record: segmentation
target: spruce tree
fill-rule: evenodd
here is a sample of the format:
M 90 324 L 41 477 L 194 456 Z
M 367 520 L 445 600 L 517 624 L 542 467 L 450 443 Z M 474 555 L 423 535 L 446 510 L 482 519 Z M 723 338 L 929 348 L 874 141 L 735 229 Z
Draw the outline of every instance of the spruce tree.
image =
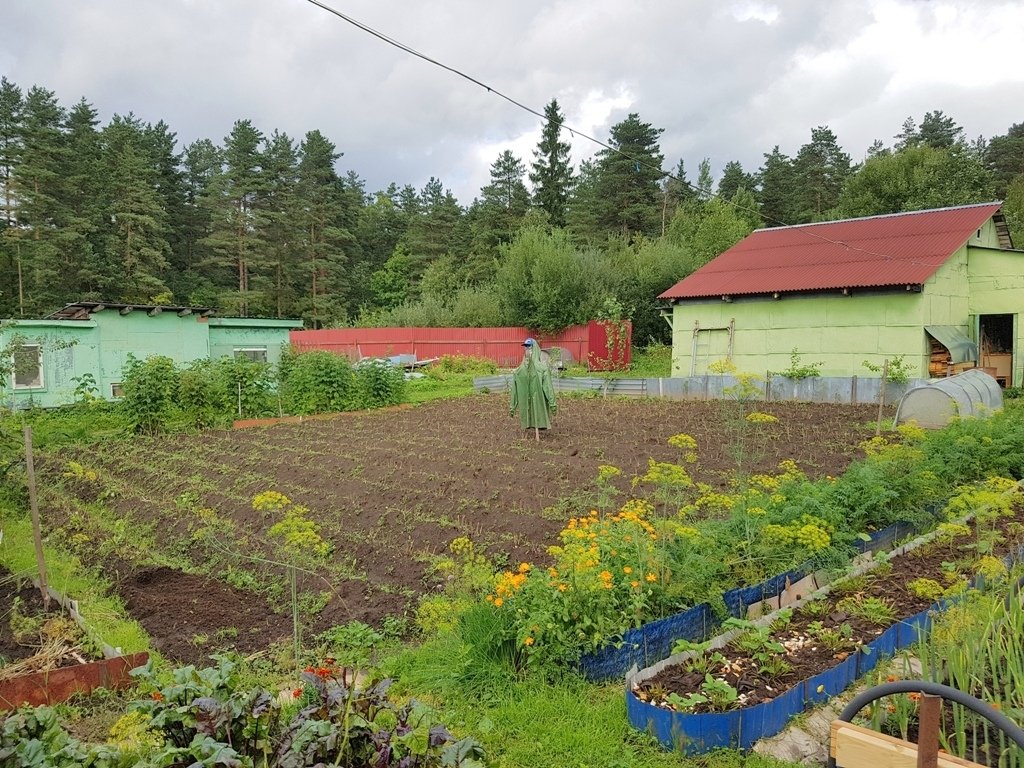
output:
M 170 248 L 167 238 L 168 229 L 167 216 L 157 189 L 158 174 L 146 146 L 142 126 L 132 117 L 116 118 L 103 130 L 103 162 L 108 188 L 111 229 L 106 248 L 109 270 L 100 283 L 104 294 L 126 302 L 151 302 L 168 290 L 162 276 L 167 268 Z
M 355 248 L 355 237 L 346 225 L 346 209 L 344 195 L 344 186 L 335 169 L 335 162 L 341 155 L 333 144 L 317 130 L 307 132 L 300 149 L 298 196 L 300 209 L 301 238 L 306 290 L 301 304 L 303 315 L 315 329 L 328 322 L 343 320 L 347 286 L 347 252 Z
M 852 173 L 851 157 L 842 150 L 834 133 L 825 125 L 811 130 L 811 141 L 800 148 L 794 162 L 794 170 L 797 194 L 795 201 L 795 224 L 822 220 L 837 203 L 844 184 Z
M 22 126 L 24 99 L 20 88 L 5 78 L 0 76 L 0 317 L 8 317 L 21 313 L 23 302 L 22 264 L 20 258 L 22 232 L 17 226 L 16 198 L 13 177 L 21 156 L 22 142 Z
M 771 152 L 763 154 L 764 162 L 758 172 L 760 206 L 765 226 L 772 227 L 795 223 L 794 189 L 795 175 L 791 159 L 780 150 L 777 144 Z
M 564 120 L 557 99 L 553 99 L 545 108 L 545 123 L 538 146 L 534 151 L 534 159 L 529 176 L 534 192 L 533 198 L 534 204 L 545 212 L 553 226 L 560 227 L 565 225 L 568 203 L 573 183 L 573 173 L 570 161 L 570 144 L 561 140 L 561 131 Z

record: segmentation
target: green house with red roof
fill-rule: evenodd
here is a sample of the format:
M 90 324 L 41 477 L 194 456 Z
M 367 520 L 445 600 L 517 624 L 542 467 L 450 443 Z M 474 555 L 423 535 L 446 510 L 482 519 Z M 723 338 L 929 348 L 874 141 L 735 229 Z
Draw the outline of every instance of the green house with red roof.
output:
M 820 363 L 821 376 L 875 376 L 863 365 L 865 361 L 880 368 L 885 360 L 901 356 L 912 378 L 938 377 L 975 365 L 986 369 L 1005 386 L 1024 384 L 1023 333 L 1018 314 L 1024 310 L 1024 251 L 1014 249 L 999 202 L 758 230 L 659 296 L 670 303 L 673 332 L 672 376 L 703 376 L 716 361 L 730 359 L 740 373 L 782 373 L 791 367 L 794 349 L 802 365 Z

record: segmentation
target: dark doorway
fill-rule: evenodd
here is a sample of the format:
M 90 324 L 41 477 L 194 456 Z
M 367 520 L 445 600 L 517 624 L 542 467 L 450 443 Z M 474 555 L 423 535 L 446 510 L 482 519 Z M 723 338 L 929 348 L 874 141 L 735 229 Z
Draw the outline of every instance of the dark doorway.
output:
M 1012 386 L 1012 373 L 1014 366 L 1013 360 L 1015 315 L 1008 314 L 982 315 L 979 319 L 979 339 L 980 365 L 991 373 L 1003 387 Z

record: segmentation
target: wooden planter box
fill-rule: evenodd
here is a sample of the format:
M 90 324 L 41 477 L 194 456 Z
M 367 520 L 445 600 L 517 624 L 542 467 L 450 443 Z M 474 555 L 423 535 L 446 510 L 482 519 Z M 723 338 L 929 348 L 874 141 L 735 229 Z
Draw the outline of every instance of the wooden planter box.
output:
M 849 723 L 837 720 L 833 722 L 831 728 L 830 755 L 835 761 L 838 768 L 917 768 L 919 748 L 916 744 Z M 937 768 L 984 768 L 978 764 L 940 752 L 937 756 Z
M 19 676 L 0 683 L 0 711 L 14 709 L 23 705 L 39 706 L 63 702 L 75 694 L 89 694 L 97 688 L 116 689 L 130 687 L 133 681 L 129 674 L 132 669 L 143 665 L 149 660 L 149 654 L 144 652 L 126 656 L 120 656 L 99 661 Z

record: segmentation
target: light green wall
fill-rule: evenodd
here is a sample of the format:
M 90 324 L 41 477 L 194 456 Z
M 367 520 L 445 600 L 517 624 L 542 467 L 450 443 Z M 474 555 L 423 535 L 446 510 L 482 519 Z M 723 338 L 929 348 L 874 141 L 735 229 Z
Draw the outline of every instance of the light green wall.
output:
M 1024 381 L 1024 361 L 1020 358 L 1024 348 L 1024 323 L 1020 322 L 1020 314 L 1024 309 L 1024 251 L 1011 251 L 983 248 L 970 248 L 968 252 L 969 268 L 969 291 L 968 314 L 974 316 L 997 314 L 1014 314 L 1014 341 L 1012 382 L 1017 385 Z
M 209 356 L 208 330 L 204 319 L 197 315 L 180 316 L 172 312 L 163 312 L 151 317 L 144 311 L 140 310 L 121 315 L 117 309 L 109 309 L 89 315 L 97 324 L 99 343 L 99 369 L 96 375 L 101 397 L 111 397 L 111 384 L 121 383 L 123 368 L 130 354 L 139 359 L 158 354 L 169 357 L 179 364 Z
M 74 400 L 75 378 L 88 373 L 96 379 L 99 397 L 111 398 L 111 385 L 121 382 L 123 367 L 130 354 L 140 359 L 157 354 L 171 357 L 178 365 L 199 359 L 233 355 L 235 347 L 266 347 L 270 364 L 278 363 L 283 346 L 288 344 L 290 329 L 302 327 L 299 321 L 234 318 L 208 318 L 165 311 L 151 317 L 142 309 L 121 315 L 116 308 L 92 313 L 89 320 L 20 320 L 10 327 L 0 327 L 0 349 L 15 334 L 29 343 L 40 343 L 43 348 L 43 387 L 14 390 L 11 376 L 6 376 L 6 387 L 0 391 L 0 404 L 26 406 L 54 407 Z
M 222 356 L 233 356 L 235 349 L 242 348 L 267 348 L 267 363 L 275 364 L 279 362 L 282 351 L 289 343 L 289 329 L 302 327 L 301 321 L 275 320 L 254 320 L 231 318 L 211 318 L 209 332 L 209 356 L 215 359 Z
M 763 375 L 768 371 L 779 372 L 790 368 L 792 349 L 798 350 L 802 364 L 821 362 L 820 374 L 826 376 L 873 375 L 861 365 L 865 360 L 880 365 L 885 358 L 903 354 L 918 367 L 924 363 L 923 298 L 921 293 L 899 291 L 845 296 L 840 294 L 740 299 L 732 301 L 685 302 L 675 305 L 673 317 L 673 376 L 691 375 L 691 355 L 695 320 L 702 328 L 735 324 L 733 361 L 739 371 Z M 705 373 L 708 364 L 721 357 L 698 358 L 693 372 L 698 375 Z M 920 375 L 913 369 L 911 376 Z M 724 340 L 726 332 L 719 332 Z
M 977 341 L 974 316 L 986 314 L 1017 314 L 1024 306 L 1024 252 L 1000 250 L 996 226 L 990 219 L 976 236 L 949 258 L 924 285 L 921 292 L 898 290 L 879 292 L 854 291 L 847 297 L 838 292 L 799 296 L 736 298 L 731 302 L 712 300 L 677 303 L 673 312 L 673 376 L 688 376 L 691 372 L 694 322 L 703 328 L 735 325 L 733 361 L 739 371 L 761 374 L 789 369 L 791 351 L 796 348 L 803 364 L 822 362 L 822 376 L 875 376 L 861 364 L 866 360 L 879 365 L 884 359 L 902 355 L 912 377 L 928 378 L 929 343 L 924 328 L 930 325 L 953 325 Z M 1014 382 L 1024 381 L 1024 364 L 1017 352 L 1024 349 L 1024 324 L 1015 321 Z M 712 354 L 699 358 L 692 371 L 698 375 L 706 372 L 707 364 L 724 357 L 726 333 L 720 332 Z
M 12 401 L 20 406 L 50 407 L 72 401 L 76 384 L 73 379 L 89 372 L 95 376 L 99 358 L 95 323 L 90 321 L 19 320 L 15 326 L 0 327 L 0 349 L 5 349 L 11 339 L 23 339 L 26 344 L 39 344 L 42 349 L 43 373 L 43 387 L 15 390 L 10 372 L 10 360 L 4 360 L 6 386 L 0 389 L 0 404 L 10 407 Z

